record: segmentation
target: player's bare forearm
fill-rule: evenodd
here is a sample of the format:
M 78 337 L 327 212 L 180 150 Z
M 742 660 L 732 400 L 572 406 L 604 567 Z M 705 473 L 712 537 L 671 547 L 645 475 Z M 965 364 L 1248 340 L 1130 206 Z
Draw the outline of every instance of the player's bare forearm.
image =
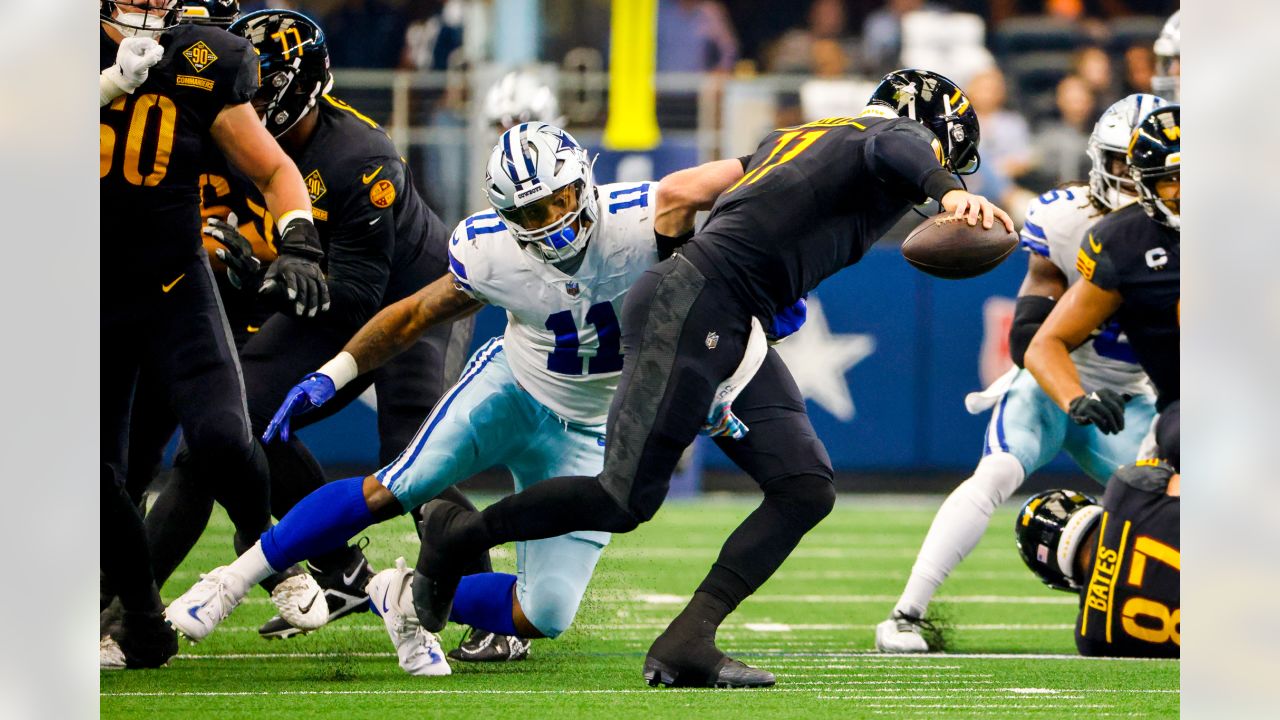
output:
M 1028 296 L 1046 297 L 1055 300 L 1061 298 L 1065 294 L 1067 287 L 1067 279 L 1061 270 L 1049 259 L 1034 253 L 1029 253 L 1028 269 L 1018 293 L 1019 297 Z
M 1118 292 L 1102 289 L 1088 281 L 1082 280 L 1068 289 L 1033 338 L 1025 354 L 1025 367 L 1030 371 L 1047 395 L 1065 412 L 1071 401 L 1084 393 L 1076 368 L 1069 355 L 1070 351 L 1082 343 L 1120 307 L 1121 299 Z
M 416 293 L 382 309 L 351 338 L 342 350 L 354 356 L 359 373 L 363 374 L 379 367 L 411 346 L 431 327 L 464 317 L 482 308 L 481 303 L 454 287 L 451 275 L 444 275 Z
M 693 228 L 695 215 L 699 210 L 709 210 L 721 193 L 744 175 L 741 162 L 736 159 L 709 162 L 669 174 L 659 182 L 656 204 L 655 232 L 672 237 L 684 234 Z
M 226 107 L 217 117 L 211 127 L 211 136 L 231 165 L 251 180 L 264 197 L 268 209 L 274 217 L 281 218 L 292 211 L 303 211 L 309 218 L 311 214 L 310 197 L 303 179 L 296 166 L 261 123 L 250 104 L 244 103 Z

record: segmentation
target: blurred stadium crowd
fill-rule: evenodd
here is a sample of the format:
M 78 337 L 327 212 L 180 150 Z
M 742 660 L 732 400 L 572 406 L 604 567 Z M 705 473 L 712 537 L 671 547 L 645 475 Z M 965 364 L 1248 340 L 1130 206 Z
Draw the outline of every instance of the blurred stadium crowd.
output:
M 843 97 L 855 102 L 866 94 L 866 84 L 901 64 L 942 68 L 969 92 L 982 124 L 984 166 L 973 187 L 1017 212 L 1030 197 L 1061 182 L 1083 178 L 1087 172 L 1086 140 L 1100 110 L 1131 92 L 1151 92 L 1157 60 L 1151 47 L 1166 17 L 1178 8 L 1177 0 L 807 0 L 783 3 L 770 0 L 658 0 L 659 121 L 664 131 L 705 128 L 708 119 L 688 89 L 665 89 L 661 77 L 699 74 L 699 85 L 768 76 L 794 80 L 779 93 L 772 127 L 842 112 Z M 245 12 L 267 6 L 298 9 L 316 17 L 327 31 L 335 69 L 376 69 L 458 73 L 494 60 L 493 42 L 467 42 L 469 26 L 490 37 L 497 22 L 483 14 L 503 12 L 502 3 L 442 0 L 252 0 L 241 4 Z M 609 0 L 542 0 L 535 30 L 538 62 L 565 71 L 589 72 L 607 69 L 610 8 Z M 454 81 L 452 91 L 427 94 L 425 107 L 414 107 L 414 122 L 449 125 L 466 113 L 467 91 Z M 603 125 L 604 103 L 568 103 L 568 120 L 577 128 Z M 361 97 L 365 107 L 385 106 L 383 121 L 394 125 L 389 100 Z M 338 92 L 352 95 L 351 83 L 344 83 Z

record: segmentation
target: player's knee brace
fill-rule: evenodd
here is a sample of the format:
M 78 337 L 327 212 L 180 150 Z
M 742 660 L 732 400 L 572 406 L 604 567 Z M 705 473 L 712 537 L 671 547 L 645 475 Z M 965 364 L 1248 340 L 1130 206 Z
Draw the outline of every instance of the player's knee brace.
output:
M 520 598 L 521 608 L 527 620 L 547 638 L 555 638 L 569 628 L 575 616 L 585 589 L 585 584 L 577 579 L 557 574 L 545 574 L 530 580 Z
M 972 476 L 966 480 L 956 489 L 955 493 L 962 493 L 972 502 L 989 515 L 997 507 L 1011 496 L 1021 485 L 1025 477 L 1025 472 L 1020 462 L 1012 454 L 1000 452 L 985 456 L 979 463 Z
M 836 497 L 832 478 L 815 475 L 799 475 L 775 479 L 764 485 L 765 501 L 775 505 L 794 522 L 807 528 L 813 527 L 830 513 L 834 506 Z

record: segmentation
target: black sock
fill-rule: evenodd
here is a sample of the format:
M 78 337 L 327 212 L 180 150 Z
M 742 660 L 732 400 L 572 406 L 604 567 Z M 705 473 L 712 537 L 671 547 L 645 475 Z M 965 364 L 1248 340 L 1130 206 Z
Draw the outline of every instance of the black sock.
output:
M 491 573 L 493 569 L 488 550 L 472 553 L 469 559 L 460 562 L 460 575 Z M 474 512 L 479 512 L 472 502 L 455 486 L 451 486 L 440 493 L 436 499 L 448 501 Z M 424 536 L 421 522 L 422 510 L 420 506 L 413 510 L 415 524 L 423 544 L 429 544 L 433 539 Z
M 164 610 L 152 573 L 145 532 L 141 517 L 121 484 L 117 484 L 114 472 L 105 464 L 101 467 L 100 496 L 100 566 L 110 586 L 120 599 L 125 611 L 150 614 Z

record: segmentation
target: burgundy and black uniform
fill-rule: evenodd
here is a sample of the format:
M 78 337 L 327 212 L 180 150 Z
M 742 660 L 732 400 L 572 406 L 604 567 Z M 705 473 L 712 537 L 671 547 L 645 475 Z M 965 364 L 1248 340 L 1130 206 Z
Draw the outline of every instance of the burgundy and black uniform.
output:
M 1180 498 L 1166 495 L 1166 487 L 1175 470 L 1163 462 L 1145 461 L 1116 470 L 1102 499 L 1103 514 L 1099 522 L 1098 543 L 1087 571 L 1088 582 L 1081 592 L 1081 609 L 1076 625 L 1076 645 L 1082 656 L 1180 657 Z
M 1077 266 L 1083 278 L 1103 289 L 1120 292 L 1122 303 L 1115 317 L 1142 367 L 1152 380 L 1157 390 L 1157 409 L 1161 411 L 1180 397 L 1180 231 L 1149 218 L 1137 202 L 1100 219 L 1087 235 L 1079 250 Z

